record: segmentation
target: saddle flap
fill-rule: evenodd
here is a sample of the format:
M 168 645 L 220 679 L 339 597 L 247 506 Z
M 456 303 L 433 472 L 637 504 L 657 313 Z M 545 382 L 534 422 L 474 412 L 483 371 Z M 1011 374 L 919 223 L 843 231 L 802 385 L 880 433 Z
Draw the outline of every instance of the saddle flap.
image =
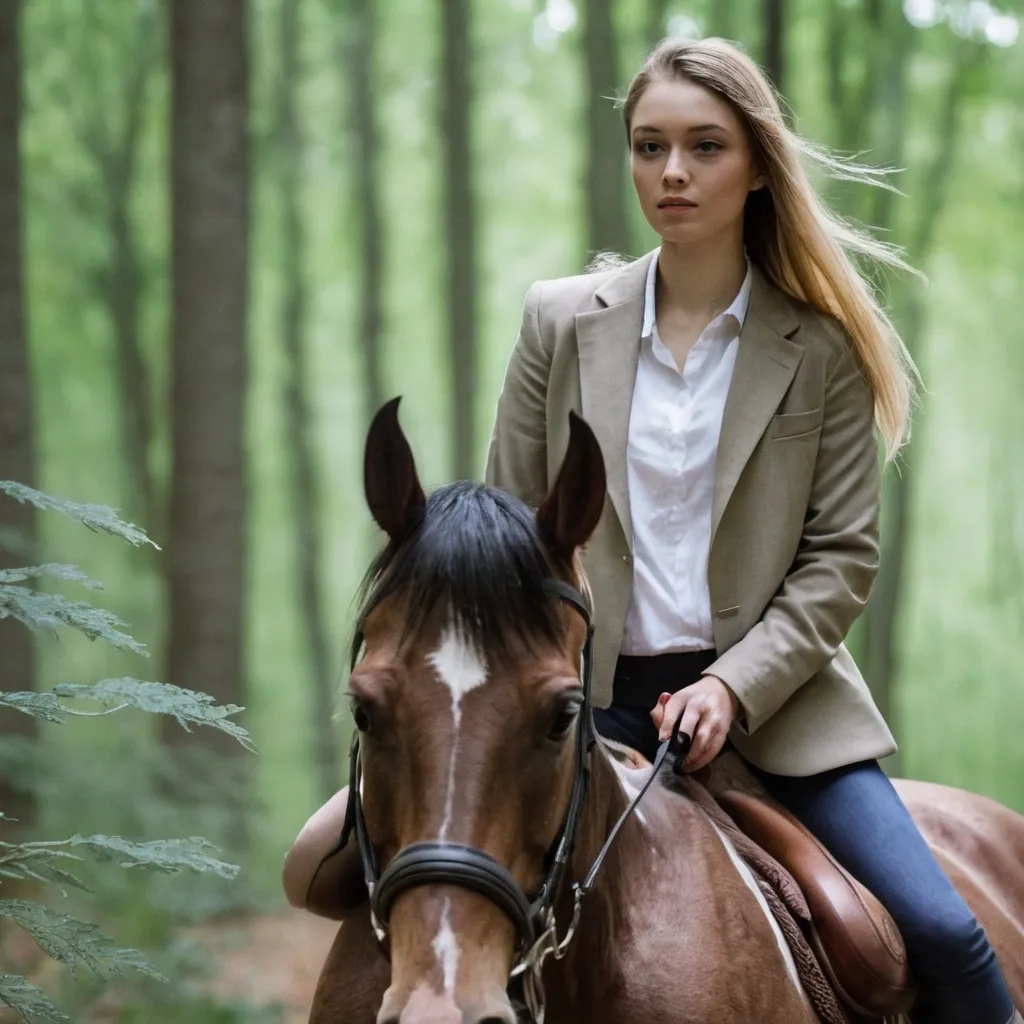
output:
M 887 1016 L 908 1012 L 917 995 L 908 966 L 903 941 L 893 919 L 873 894 L 851 876 L 798 820 L 777 804 L 731 789 L 715 793 L 716 799 L 748 837 L 789 871 L 804 892 L 813 922 L 812 942 L 840 996 L 854 1011 L 869 1016 Z

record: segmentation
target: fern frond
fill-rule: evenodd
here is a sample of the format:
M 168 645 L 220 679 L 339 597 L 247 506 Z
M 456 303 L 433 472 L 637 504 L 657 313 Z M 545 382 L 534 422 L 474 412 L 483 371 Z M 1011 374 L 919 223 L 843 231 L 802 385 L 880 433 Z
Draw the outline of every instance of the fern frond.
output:
M 60 1011 L 42 992 L 19 975 L 0 974 L 0 1001 L 19 1015 L 21 1019 L 28 1022 L 41 1021 L 56 1024 L 70 1024 L 71 1019 Z
M 52 692 L 19 691 L 4 692 L 0 690 L 0 708 L 8 708 L 14 710 L 58 724 L 66 724 L 65 710 Z
M 95 531 L 101 531 L 125 540 L 134 546 L 149 544 L 160 549 L 139 527 L 121 520 L 113 509 L 103 505 L 82 504 L 54 498 L 34 489 L 13 481 L 0 481 L 0 491 L 23 504 L 31 504 L 40 509 L 57 511 Z
M 0 570 L 0 584 L 6 584 L 15 583 L 34 578 L 45 577 L 82 583 L 91 589 L 102 590 L 102 584 L 90 578 L 75 566 L 65 564 L 51 563 L 42 565 L 19 568 Z
M 99 861 L 115 861 L 123 868 L 146 868 L 165 873 L 176 873 L 187 869 L 197 873 L 212 872 L 226 879 L 236 879 L 240 867 L 209 856 L 211 852 L 219 852 L 218 848 L 201 837 L 135 842 L 120 837 L 96 834 L 85 837 L 77 834 L 65 841 L 71 847 L 84 846 Z
M 33 629 L 53 628 L 64 626 L 75 629 L 92 639 L 101 638 L 120 650 L 129 650 L 147 657 L 146 647 L 119 629 L 127 625 L 112 613 L 83 602 L 71 601 L 58 594 L 38 593 L 26 587 L 0 583 L 0 619 L 9 616 L 17 619 Z
M 62 697 L 96 700 L 106 705 L 116 705 L 118 709 L 131 706 L 145 711 L 173 716 L 186 731 L 191 731 L 189 723 L 209 726 L 229 734 L 246 749 L 254 753 L 259 753 L 247 731 L 229 718 L 246 709 L 236 705 L 217 705 L 214 698 L 207 694 L 160 682 L 146 682 L 128 678 L 111 678 L 92 684 L 61 684 L 55 687 L 53 692 Z
M 78 965 L 83 964 L 95 973 L 120 972 L 127 968 L 139 971 L 159 980 L 167 980 L 143 961 L 138 951 L 118 946 L 113 940 L 102 934 L 94 924 L 80 921 L 68 915 L 57 913 L 38 903 L 20 900 L 0 900 L 0 915 L 9 918 L 28 932 L 44 952 L 54 959 L 65 964 L 75 977 Z

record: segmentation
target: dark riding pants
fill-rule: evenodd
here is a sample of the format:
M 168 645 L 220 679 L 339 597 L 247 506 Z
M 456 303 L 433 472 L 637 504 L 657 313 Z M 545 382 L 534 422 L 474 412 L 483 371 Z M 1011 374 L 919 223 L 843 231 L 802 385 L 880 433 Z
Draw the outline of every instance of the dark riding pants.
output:
M 904 938 L 910 963 L 922 994 L 911 1016 L 912 1024 L 1007 1024 L 1015 1011 L 1001 971 L 983 929 L 943 871 L 884 772 L 875 761 L 867 761 L 808 777 L 783 777 L 754 769 L 772 795 L 808 828 L 855 878 L 872 891 L 892 915 Z M 610 708 L 595 710 L 595 722 L 600 735 L 629 744 L 653 761 L 659 742 L 647 707 L 613 704 Z M 661 687 L 670 692 L 689 684 L 674 674 L 672 685 Z M 652 663 L 672 655 L 649 658 Z

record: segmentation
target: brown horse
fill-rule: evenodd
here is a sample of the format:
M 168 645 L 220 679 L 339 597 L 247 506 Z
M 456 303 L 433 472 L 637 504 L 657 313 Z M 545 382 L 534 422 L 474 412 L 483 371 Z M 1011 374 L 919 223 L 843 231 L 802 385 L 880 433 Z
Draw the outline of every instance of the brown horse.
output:
M 377 416 L 366 443 L 367 504 L 390 541 L 369 574 L 349 690 L 360 743 L 353 764 L 352 836 L 344 853 L 362 861 L 373 896 L 344 920 L 321 974 L 309 1024 L 516 1024 L 517 1014 L 508 994 L 510 972 L 525 959 L 527 984 L 541 975 L 530 952 L 560 947 L 543 968 L 543 990 L 533 989 L 534 1017 L 546 994 L 546 1024 L 810 1024 L 818 1019 L 799 983 L 792 957 L 752 878 L 723 834 L 683 793 L 656 780 L 613 840 L 571 932 L 575 890 L 649 773 L 622 769 L 589 731 L 588 594 L 579 551 L 598 525 L 606 493 L 601 451 L 587 425 L 574 417 L 569 448 L 554 488 L 535 514 L 506 493 L 473 484 L 453 484 L 425 498 L 393 401 Z M 1018 1005 L 1024 1001 L 1024 819 L 988 801 L 939 787 L 909 784 L 900 789 L 941 860 L 987 929 Z

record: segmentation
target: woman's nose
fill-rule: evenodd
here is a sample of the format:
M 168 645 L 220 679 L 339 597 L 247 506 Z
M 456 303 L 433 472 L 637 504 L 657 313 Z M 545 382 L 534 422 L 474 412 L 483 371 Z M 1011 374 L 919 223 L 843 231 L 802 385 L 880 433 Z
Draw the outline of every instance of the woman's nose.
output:
M 684 158 L 680 155 L 671 152 L 666 163 L 663 175 L 665 182 L 674 185 L 685 184 L 689 177 L 689 172 Z

